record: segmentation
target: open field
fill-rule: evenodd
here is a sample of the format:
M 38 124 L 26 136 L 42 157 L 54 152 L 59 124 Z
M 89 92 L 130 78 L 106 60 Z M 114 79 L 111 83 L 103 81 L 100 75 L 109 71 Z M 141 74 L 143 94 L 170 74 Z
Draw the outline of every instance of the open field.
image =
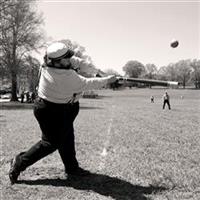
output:
M 171 97 L 171 102 L 172 110 L 162 110 L 162 102 L 161 98 L 165 90 L 163 89 L 130 89 L 118 91 L 102 90 L 98 92 L 102 97 L 98 99 L 81 99 L 80 103 L 81 107 L 80 112 L 75 122 L 75 130 L 77 157 L 82 167 L 92 171 L 91 175 L 82 179 L 78 178 L 65 179 L 62 162 L 57 152 L 56 152 L 36 163 L 20 174 L 19 183 L 11 186 L 8 179 L 9 162 L 12 157 L 21 151 L 27 150 L 30 146 L 39 140 L 40 131 L 32 112 L 31 105 L 24 104 L 24 107 L 19 107 L 14 104 L 2 103 L 0 112 L 1 148 L 0 173 L 1 177 L 0 181 L 1 187 L 1 200 L 65 200 L 69 199 L 78 200 L 157 200 L 200 200 L 200 90 L 168 90 Z M 150 97 L 153 94 L 155 98 L 155 103 L 150 103 Z

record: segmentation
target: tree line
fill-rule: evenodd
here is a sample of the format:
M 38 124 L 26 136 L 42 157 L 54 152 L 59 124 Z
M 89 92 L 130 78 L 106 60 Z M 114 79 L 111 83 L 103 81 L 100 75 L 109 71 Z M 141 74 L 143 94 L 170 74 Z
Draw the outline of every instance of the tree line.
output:
M 43 20 L 42 16 L 36 12 L 35 1 L 15 0 L 8 0 L 4 1 L 1 1 L 0 6 L 0 69 L 1 75 L 7 75 L 9 80 L 11 81 L 11 90 L 12 94 L 11 97 L 11 101 L 17 101 L 18 80 L 20 76 L 27 73 L 27 71 L 34 71 L 37 64 L 32 65 L 32 63 L 37 63 L 36 59 L 31 57 L 31 53 L 38 50 L 43 44 L 44 40 L 44 36 L 43 31 L 41 27 Z
M 34 52 L 46 46 L 46 39 L 45 32 L 42 28 L 44 21 L 41 13 L 38 13 L 36 5 L 36 0 L 26 1 L 28 0 L 8 0 L 0 2 L 0 77 L 1 85 L 6 85 L 7 81 L 11 86 L 11 101 L 18 101 L 17 93 L 22 89 L 28 88 L 30 91 L 34 91 L 37 84 L 38 74 L 40 63 L 33 55 Z M 122 67 L 126 76 L 153 79 L 177 81 L 181 82 L 184 87 L 189 83 L 193 83 L 196 88 L 200 89 L 200 60 L 195 59 L 191 60 L 182 60 L 176 63 L 172 63 L 159 69 L 153 64 L 148 64 L 144 65 L 137 61 L 133 60 L 129 61 Z M 85 76 L 88 76 L 97 72 L 91 58 L 87 55 L 84 47 L 75 42 L 75 43 L 69 40 L 62 40 L 76 52 L 76 56 L 83 58 L 89 63 L 89 67 L 86 68 L 82 67 L 82 71 L 80 73 Z M 111 69 L 108 73 L 116 71 Z
M 124 71 L 126 76 L 136 78 L 159 79 L 158 80 L 178 81 L 183 87 L 184 88 L 188 85 L 194 85 L 195 89 L 200 89 L 200 60 L 198 59 L 187 59 L 185 60 L 181 60 L 175 63 L 170 63 L 169 65 L 161 67 L 159 69 L 153 64 L 147 64 L 145 65 L 140 62 L 133 60 L 127 62 L 123 67 L 123 71 Z

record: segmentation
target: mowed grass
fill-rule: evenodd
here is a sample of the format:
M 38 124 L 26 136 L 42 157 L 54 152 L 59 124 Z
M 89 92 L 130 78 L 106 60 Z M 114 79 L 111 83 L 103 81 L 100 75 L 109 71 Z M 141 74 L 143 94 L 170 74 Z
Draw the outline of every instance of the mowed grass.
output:
M 84 178 L 79 178 L 75 177 L 66 179 L 64 175 L 63 166 L 58 153 L 56 152 L 41 160 L 30 167 L 19 176 L 20 183 L 11 186 L 8 179 L 9 160 L 18 153 L 27 149 L 39 140 L 40 134 L 40 130 L 31 110 L 31 106 L 24 105 L 27 109 L 18 108 L 19 106 L 9 106 L 9 103 L 1 104 L 0 122 L 1 136 L 1 158 L 0 162 L 1 186 L 1 194 L 0 199 L 5 200 L 49 199 L 54 200 L 60 199 L 93 200 L 99 199 L 134 200 L 186 200 L 184 199 L 196 200 L 200 200 L 200 91 L 196 90 L 177 90 L 169 89 L 168 91 L 171 97 L 171 102 L 172 110 L 162 110 L 162 96 L 166 89 L 127 89 L 118 91 L 106 90 L 102 90 L 98 91 L 100 98 L 96 99 L 81 99 L 80 102 L 81 107 L 80 112 L 75 122 L 75 130 L 77 157 L 82 167 L 91 171 L 91 175 Z M 150 97 L 153 94 L 155 98 L 155 103 L 150 103 Z

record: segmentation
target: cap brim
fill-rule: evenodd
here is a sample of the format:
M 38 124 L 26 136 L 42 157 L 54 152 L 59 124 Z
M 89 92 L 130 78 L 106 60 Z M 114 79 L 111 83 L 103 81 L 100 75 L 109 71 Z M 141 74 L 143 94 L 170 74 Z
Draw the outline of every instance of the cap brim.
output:
M 55 58 L 49 58 L 52 60 L 59 60 L 63 58 L 70 58 L 74 55 L 74 51 L 72 50 L 67 50 L 67 52 L 63 55 L 59 57 Z

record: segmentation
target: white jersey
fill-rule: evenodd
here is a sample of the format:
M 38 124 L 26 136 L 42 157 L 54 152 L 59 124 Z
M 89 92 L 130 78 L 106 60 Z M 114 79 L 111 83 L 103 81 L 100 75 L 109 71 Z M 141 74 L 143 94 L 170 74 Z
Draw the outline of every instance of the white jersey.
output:
M 164 94 L 163 96 L 163 100 L 169 100 L 170 98 L 168 94 Z
M 72 101 L 78 101 L 81 96 L 82 92 L 84 91 L 101 88 L 106 85 L 108 80 L 111 76 L 100 78 L 86 78 L 76 73 L 73 69 L 68 69 L 70 70 L 53 68 L 44 66 L 41 70 L 41 74 L 39 82 L 38 91 L 38 96 L 51 102 L 58 103 L 68 103 Z

